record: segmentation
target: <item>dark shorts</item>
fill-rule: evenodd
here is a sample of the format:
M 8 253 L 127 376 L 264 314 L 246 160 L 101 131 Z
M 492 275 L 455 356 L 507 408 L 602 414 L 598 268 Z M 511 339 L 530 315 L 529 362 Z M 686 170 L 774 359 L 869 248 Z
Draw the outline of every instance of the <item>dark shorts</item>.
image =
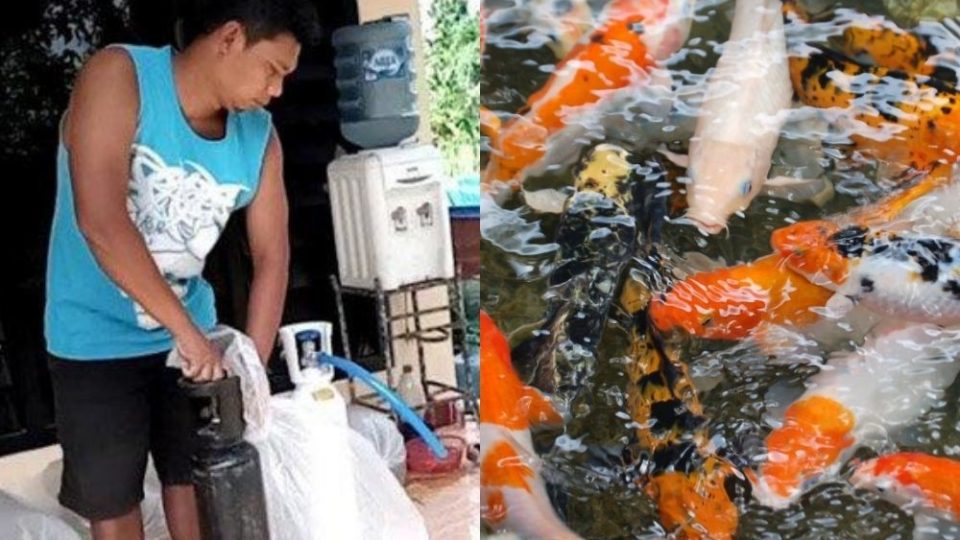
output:
M 59 501 L 65 506 L 90 520 L 101 520 L 122 516 L 136 507 L 143 500 L 143 483 L 149 452 L 152 456 L 161 482 L 164 486 L 191 484 L 190 458 L 196 445 L 194 418 L 189 401 L 182 395 L 177 385 L 181 370 L 165 367 L 166 353 L 136 358 L 98 361 L 64 360 L 51 356 L 49 363 L 54 392 L 58 437 L 63 449 L 64 465 Z

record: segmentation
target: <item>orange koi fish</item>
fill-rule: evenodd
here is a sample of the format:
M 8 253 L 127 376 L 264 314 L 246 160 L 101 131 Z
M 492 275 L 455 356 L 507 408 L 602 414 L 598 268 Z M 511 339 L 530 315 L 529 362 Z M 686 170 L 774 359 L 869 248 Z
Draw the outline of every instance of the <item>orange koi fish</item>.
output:
M 686 39 L 691 21 L 688 14 L 691 4 L 690 0 L 613 0 L 606 8 L 599 26 L 584 40 L 574 47 L 542 88 L 531 96 L 519 116 L 504 124 L 483 176 L 483 183 L 519 179 L 521 172 L 544 156 L 547 139 L 565 126 L 568 118 L 580 107 L 597 102 L 605 93 L 648 79 L 647 69 L 679 48 Z
M 882 456 L 865 462 L 858 466 L 851 478 L 851 483 L 857 487 L 877 490 L 886 499 L 896 504 L 924 509 L 943 516 L 952 521 L 960 522 L 960 461 L 916 452 L 901 452 Z
M 562 419 L 547 398 L 534 389 L 521 383 L 511 363 L 509 346 L 506 339 L 486 312 L 480 311 L 481 328 L 480 407 L 482 520 L 492 528 L 513 531 L 528 539 L 559 540 L 581 540 L 559 518 L 552 508 L 538 469 L 529 428 L 537 424 L 560 424 Z
M 800 274 L 790 269 L 780 255 L 772 254 L 750 263 L 698 273 L 676 284 L 651 302 L 650 315 L 653 324 L 661 331 L 681 329 L 692 335 L 706 339 L 740 340 L 747 337 L 764 323 L 805 325 L 815 321 L 818 316 L 809 308 L 824 305 L 833 292 L 811 283 Z

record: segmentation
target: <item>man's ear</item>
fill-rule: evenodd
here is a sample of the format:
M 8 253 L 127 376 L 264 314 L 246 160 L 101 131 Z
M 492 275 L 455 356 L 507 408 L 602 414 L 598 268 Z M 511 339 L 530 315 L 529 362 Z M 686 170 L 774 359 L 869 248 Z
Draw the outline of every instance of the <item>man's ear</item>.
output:
M 216 31 L 217 37 L 217 48 L 219 56 L 223 56 L 232 50 L 239 50 L 245 48 L 246 44 L 246 37 L 243 26 L 237 21 L 229 21 L 224 24 Z

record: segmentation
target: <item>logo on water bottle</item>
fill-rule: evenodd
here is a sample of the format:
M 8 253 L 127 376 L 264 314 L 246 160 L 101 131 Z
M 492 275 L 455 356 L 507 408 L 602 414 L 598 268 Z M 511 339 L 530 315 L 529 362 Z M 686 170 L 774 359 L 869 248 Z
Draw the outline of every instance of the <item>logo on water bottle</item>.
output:
M 368 82 L 376 81 L 380 79 L 391 78 L 400 78 L 406 76 L 406 56 L 403 48 L 381 48 L 371 51 L 369 50 L 363 51 L 364 80 Z

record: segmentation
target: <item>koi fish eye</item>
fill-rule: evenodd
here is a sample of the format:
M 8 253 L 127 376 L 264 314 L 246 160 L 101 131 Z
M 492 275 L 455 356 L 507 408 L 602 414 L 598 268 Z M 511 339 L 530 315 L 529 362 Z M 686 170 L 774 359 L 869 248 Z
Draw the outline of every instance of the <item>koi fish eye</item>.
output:
M 749 195 L 752 189 L 752 183 L 750 179 L 745 179 L 740 185 L 740 190 L 741 196 L 745 196 Z
M 637 34 L 643 34 L 645 30 L 643 23 L 639 22 L 633 22 L 635 23 L 631 23 L 629 27 L 631 31 Z

